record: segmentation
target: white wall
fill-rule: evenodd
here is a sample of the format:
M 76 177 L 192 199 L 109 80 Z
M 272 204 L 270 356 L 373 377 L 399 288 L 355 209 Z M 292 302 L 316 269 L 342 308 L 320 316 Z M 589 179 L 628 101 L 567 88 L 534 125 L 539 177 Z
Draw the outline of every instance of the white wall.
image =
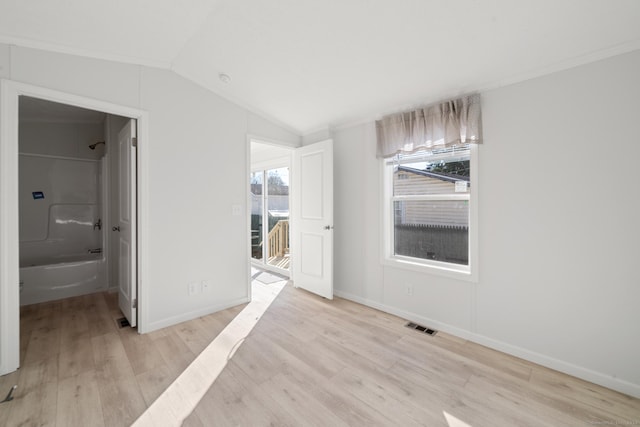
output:
M 21 121 L 19 126 L 20 152 L 25 153 L 51 155 L 87 159 L 100 159 L 104 153 L 104 145 L 97 146 L 95 150 L 90 150 L 89 145 L 104 140 L 104 131 L 102 123 L 45 122 Z
M 9 78 L 11 69 L 10 64 L 11 64 L 10 57 L 11 48 L 8 45 L 0 44 L 0 78 Z
M 154 212 L 150 225 L 150 256 L 154 264 L 150 283 L 165 282 L 166 286 L 153 287 L 150 304 L 157 309 L 156 319 L 169 319 L 180 315 L 185 306 L 196 310 L 223 303 L 237 303 L 247 297 L 246 216 L 231 216 L 231 204 L 245 205 L 248 174 L 246 170 L 246 151 L 247 113 L 240 108 L 209 93 L 169 72 L 145 69 L 143 74 L 142 97 L 142 108 L 149 111 L 153 125 L 150 131 L 151 145 L 150 150 L 150 211 Z M 187 283 L 205 280 L 213 280 L 213 293 L 193 297 L 187 294 Z
M 96 160 L 74 160 L 26 155 L 20 154 L 19 159 L 20 261 L 28 265 L 32 263 L 41 264 L 40 260 L 55 263 L 56 256 L 67 255 L 85 255 L 87 251 L 101 246 L 101 232 L 94 229 L 93 225 L 100 217 L 98 198 L 98 184 L 100 165 Z M 44 197 L 38 200 L 33 197 L 33 192 L 42 192 Z
M 21 121 L 19 125 L 19 139 L 20 163 L 19 167 L 20 181 L 19 201 L 20 205 L 20 241 L 45 241 L 41 245 L 47 244 L 53 252 L 60 249 L 57 245 L 66 246 L 62 241 L 55 243 L 48 240 L 51 226 L 60 229 L 74 229 L 74 233 L 85 227 L 65 227 L 55 226 L 61 222 L 54 221 L 49 217 L 60 211 L 60 206 L 52 210 L 51 206 L 63 203 L 87 203 L 96 205 L 91 209 L 81 206 L 77 207 L 77 214 L 86 214 L 90 211 L 94 212 L 97 208 L 97 173 L 99 166 L 96 162 L 79 161 L 30 156 L 30 154 L 96 160 L 101 157 L 103 148 L 99 147 L 95 150 L 90 150 L 88 146 L 104 138 L 102 123 L 45 122 L 39 121 Z M 93 247 L 96 240 L 90 231 L 89 238 L 78 241 L 71 247 L 80 247 L 83 240 Z M 33 200 L 32 191 L 44 191 L 44 199 Z M 86 230 L 79 233 L 84 235 Z
M 263 168 L 269 168 L 273 166 L 278 167 L 281 165 L 285 165 L 289 166 L 292 151 L 293 150 L 285 146 L 279 146 L 263 144 L 257 144 L 261 149 L 255 149 L 256 143 L 252 142 L 251 156 L 250 161 L 251 159 L 252 170 L 254 167 Z
M 298 144 L 300 138 L 168 71 L 22 48 L 0 46 L 0 73 L 14 80 L 149 111 L 149 269 L 150 275 L 146 282 L 149 287 L 150 301 L 146 302 L 149 312 L 150 330 L 246 301 L 248 288 L 247 245 L 247 219 L 243 216 L 232 216 L 231 204 L 245 205 L 247 198 L 246 135 L 251 134 L 273 140 L 287 140 Z M 188 282 L 211 279 L 213 286 L 209 293 L 189 297 L 187 290 Z
M 640 195 L 637 163 L 640 156 L 640 142 L 636 126 L 640 117 L 640 51 L 628 54 L 483 93 L 484 144 L 479 148 L 479 222 L 480 246 L 479 283 L 472 283 L 380 265 L 380 167 L 375 155 L 375 132 L 373 122 L 339 130 L 334 133 L 336 195 L 335 289 L 336 293 L 404 316 L 636 396 L 640 396 L 640 274 L 637 266 L 640 237 Z M 406 284 L 413 284 L 414 296 L 405 295 Z
M 251 135 L 260 139 L 260 137 L 265 137 L 269 136 L 269 139 L 278 144 L 291 147 L 299 147 L 301 142 L 301 137 L 281 127 L 254 113 L 248 113 L 248 126 Z

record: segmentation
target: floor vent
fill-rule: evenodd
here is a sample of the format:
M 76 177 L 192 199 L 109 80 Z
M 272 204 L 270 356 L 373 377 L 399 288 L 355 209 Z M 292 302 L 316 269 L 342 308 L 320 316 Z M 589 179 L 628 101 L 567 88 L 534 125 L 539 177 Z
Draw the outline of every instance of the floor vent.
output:
M 119 328 L 131 327 L 130 326 L 130 324 L 128 320 L 124 317 L 121 318 L 117 319 L 116 318 L 116 323 Z
M 432 336 L 433 336 L 438 332 L 435 330 L 412 322 L 408 322 L 405 326 L 407 327 Z

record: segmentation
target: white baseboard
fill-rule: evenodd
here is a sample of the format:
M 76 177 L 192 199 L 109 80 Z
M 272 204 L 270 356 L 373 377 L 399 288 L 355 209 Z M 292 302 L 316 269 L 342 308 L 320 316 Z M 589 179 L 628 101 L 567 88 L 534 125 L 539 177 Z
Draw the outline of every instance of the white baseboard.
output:
M 378 302 L 340 291 L 334 290 L 334 294 L 339 297 L 353 301 L 387 313 L 395 315 L 414 322 L 419 323 L 434 329 L 442 331 L 461 338 L 471 340 L 471 333 L 461 328 L 453 326 L 428 318 L 394 307 L 383 304 Z
M 473 334 L 470 340 L 477 343 L 485 346 L 526 360 L 567 374 L 637 398 L 640 398 L 640 385 L 636 384 L 595 371 L 558 359 L 535 352 L 516 346 L 478 334 Z
M 636 384 L 576 365 L 516 346 L 456 327 L 403 310 L 345 292 L 334 290 L 335 295 L 378 310 L 401 317 L 450 334 L 523 359 L 611 389 L 640 399 L 640 385 Z
M 191 311 L 150 323 L 145 333 L 152 332 L 156 330 L 171 326 L 203 316 L 207 315 L 239 305 L 250 302 L 249 297 L 245 297 L 227 302 L 223 304 L 212 306 L 197 310 Z

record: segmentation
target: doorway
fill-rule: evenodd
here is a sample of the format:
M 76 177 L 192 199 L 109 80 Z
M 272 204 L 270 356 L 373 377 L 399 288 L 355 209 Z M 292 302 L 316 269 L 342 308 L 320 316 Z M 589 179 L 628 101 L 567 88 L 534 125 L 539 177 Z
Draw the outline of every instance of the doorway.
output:
M 21 96 L 19 100 L 19 231 L 20 305 L 25 306 L 108 290 L 109 284 L 109 238 L 105 225 L 108 221 L 110 201 L 109 192 L 109 157 L 108 119 L 105 113 L 84 109 L 31 97 Z
M 288 277 L 290 268 L 290 188 L 289 181 L 290 173 L 291 149 L 284 147 L 251 140 L 250 208 L 251 254 L 251 262 L 254 267 L 275 272 Z
M 20 281 L 20 236 L 19 227 L 20 221 L 19 160 L 19 102 L 22 96 L 50 102 L 129 118 L 137 120 L 138 135 L 136 140 L 138 148 L 136 163 L 138 168 L 136 189 L 138 212 L 134 219 L 138 225 L 137 238 L 134 239 L 139 251 L 133 256 L 138 265 L 136 282 L 139 286 L 138 299 L 143 299 L 146 294 L 146 289 L 140 278 L 146 276 L 147 261 L 146 252 L 147 243 L 146 219 L 148 208 L 144 190 L 148 174 L 146 144 L 147 114 L 139 110 L 20 83 L 3 80 L 0 95 L 2 104 L 0 120 L 2 127 L 0 155 L 0 174 L 3 178 L 0 188 L 0 233 L 1 240 L 0 251 L 0 350 L 0 375 L 14 371 L 19 367 L 20 353 L 19 339 L 20 333 L 19 321 L 20 289 L 17 285 Z M 138 332 L 144 333 L 147 322 L 147 311 L 140 311 L 137 317 L 139 321 Z M 90 226 L 100 228 L 112 225 L 101 218 Z M 35 200 L 47 195 L 42 191 L 34 189 L 31 195 Z M 61 216 L 68 214 L 69 206 L 59 208 Z M 93 149 L 102 148 L 102 144 L 96 144 Z M 70 224 L 80 225 L 74 219 Z M 91 208 L 81 208 L 89 213 Z M 105 141 L 93 141 L 90 145 Z M 98 246 L 89 249 L 98 250 Z
M 333 297 L 333 141 L 330 139 L 295 148 L 290 148 L 249 139 L 248 207 L 250 234 L 248 253 L 250 277 L 254 277 L 255 267 L 278 272 L 284 272 L 292 281 L 294 287 L 299 287 L 329 299 Z M 274 217 L 272 223 L 279 223 L 277 208 L 274 213 L 269 213 L 268 191 L 270 170 L 273 182 L 283 187 L 283 168 L 288 165 L 286 179 L 289 199 L 288 204 L 287 221 L 290 225 L 287 233 L 290 261 L 287 270 L 277 271 L 275 267 L 265 262 L 274 251 L 269 252 L 269 246 L 265 246 L 264 241 L 268 239 L 268 231 L 275 229 L 269 226 L 269 216 Z M 249 295 L 251 295 L 251 281 L 249 281 Z

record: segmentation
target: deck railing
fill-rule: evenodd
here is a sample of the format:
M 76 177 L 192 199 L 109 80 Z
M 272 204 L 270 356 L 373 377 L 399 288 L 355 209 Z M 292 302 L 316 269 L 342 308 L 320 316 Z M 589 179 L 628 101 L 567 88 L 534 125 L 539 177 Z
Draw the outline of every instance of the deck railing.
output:
M 275 225 L 271 231 L 268 234 L 269 256 L 272 257 L 281 257 L 289 252 L 289 220 L 280 220 Z

